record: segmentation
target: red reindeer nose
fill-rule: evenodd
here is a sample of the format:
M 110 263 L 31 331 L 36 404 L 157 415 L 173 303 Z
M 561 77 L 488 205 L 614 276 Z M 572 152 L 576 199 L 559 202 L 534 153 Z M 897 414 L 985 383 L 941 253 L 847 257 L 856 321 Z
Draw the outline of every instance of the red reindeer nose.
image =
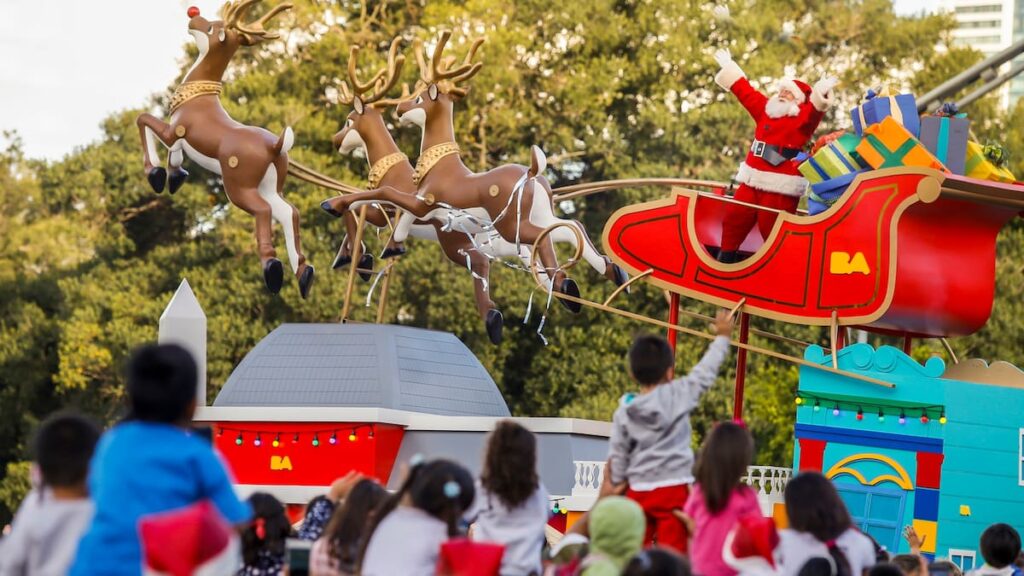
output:
M 187 9 L 187 13 L 188 17 L 193 18 L 199 15 L 201 13 L 200 12 L 199 8 L 195 6 L 192 6 Z

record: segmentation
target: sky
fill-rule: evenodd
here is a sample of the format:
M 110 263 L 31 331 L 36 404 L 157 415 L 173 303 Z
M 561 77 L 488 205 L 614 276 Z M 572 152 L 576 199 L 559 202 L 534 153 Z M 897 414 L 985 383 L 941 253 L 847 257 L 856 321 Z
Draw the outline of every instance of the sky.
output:
M 196 5 L 204 15 L 216 15 L 223 0 L 103 0 L 96 2 L 77 0 L 3 0 L 3 11 L 0 19 L 0 99 L 0 130 L 16 130 L 23 140 L 28 157 L 56 160 L 101 137 L 101 121 L 113 112 L 145 105 L 151 95 L 169 88 L 180 67 L 184 44 L 191 41 L 187 33 L 187 6 Z M 909 14 L 928 9 L 935 0 L 895 0 L 897 13 Z

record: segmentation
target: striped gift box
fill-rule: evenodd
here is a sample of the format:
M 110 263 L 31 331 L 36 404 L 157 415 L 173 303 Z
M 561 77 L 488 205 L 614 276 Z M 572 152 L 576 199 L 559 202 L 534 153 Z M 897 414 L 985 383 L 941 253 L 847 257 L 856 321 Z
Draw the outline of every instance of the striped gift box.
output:
M 852 134 L 845 134 L 819 149 L 816 153 L 801 164 L 798 168 L 802 175 L 813 185 L 857 171 L 868 166 L 856 151 L 860 138 Z
M 883 89 L 878 93 L 870 89 L 865 96 L 865 102 L 850 111 L 855 132 L 862 137 L 867 126 L 879 123 L 886 117 L 890 117 L 903 126 L 916 138 L 920 133 L 920 118 L 917 111 L 916 100 L 913 94 L 893 94 L 887 89 Z

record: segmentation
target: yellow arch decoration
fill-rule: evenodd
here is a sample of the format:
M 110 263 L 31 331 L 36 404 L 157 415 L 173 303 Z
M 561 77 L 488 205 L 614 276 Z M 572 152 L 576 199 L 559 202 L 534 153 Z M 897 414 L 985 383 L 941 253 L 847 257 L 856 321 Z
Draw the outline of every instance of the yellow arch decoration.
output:
M 880 454 L 867 453 L 850 456 L 839 461 L 825 474 L 827 478 L 831 479 L 842 474 L 849 474 L 858 480 L 862 485 L 873 486 L 886 481 L 891 481 L 903 489 L 909 491 L 915 489 L 905 469 L 890 457 Z M 849 467 L 849 465 L 861 461 L 876 461 L 886 464 L 892 468 L 897 474 L 888 474 L 880 475 L 868 481 L 861 472 Z

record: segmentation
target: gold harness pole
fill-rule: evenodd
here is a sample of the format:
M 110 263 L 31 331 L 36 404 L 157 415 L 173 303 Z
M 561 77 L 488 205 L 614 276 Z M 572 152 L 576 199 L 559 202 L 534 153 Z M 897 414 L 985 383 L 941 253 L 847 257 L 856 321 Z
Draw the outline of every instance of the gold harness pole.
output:
M 363 205 L 360 209 L 357 221 L 357 228 L 355 237 L 352 242 L 352 257 L 341 317 L 341 323 L 347 322 L 350 309 L 351 299 L 354 288 L 357 271 L 362 254 L 362 241 L 367 210 L 367 206 Z
M 383 323 L 387 300 L 390 281 L 392 272 L 392 268 L 396 265 L 399 257 L 396 257 L 383 271 L 384 277 L 382 283 L 379 299 L 376 319 L 376 323 L 380 324 Z

